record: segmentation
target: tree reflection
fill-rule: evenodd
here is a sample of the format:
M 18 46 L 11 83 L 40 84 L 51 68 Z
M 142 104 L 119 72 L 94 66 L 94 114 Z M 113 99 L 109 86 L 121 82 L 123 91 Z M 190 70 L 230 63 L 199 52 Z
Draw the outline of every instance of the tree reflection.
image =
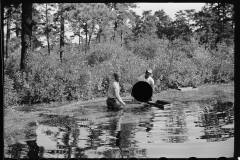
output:
M 67 149 L 67 156 L 64 157 L 70 159 L 71 157 L 71 145 L 69 143 L 70 139 L 70 135 L 71 129 L 69 126 L 66 126 L 66 131 L 64 135 L 63 136 L 62 140 L 65 145 Z
M 204 102 L 200 103 L 200 107 L 204 109 L 204 114 L 200 115 L 201 122 L 201 126 L 204 127 L 204 131 L 205 135 L 199 137 L 202 139 L 206 139 L 207 141 L 208 142 L 223 141 L 234 136 L 233 131 L 234 133 L 234 128 L 229 128 L 225 129 L 220 126 L 222 126 L 233 123 L 232 119 L 233 115 L 233 110 L 234 104 L 231 102 L 222 102 L 222 100 L 215 100 L 213 101 Z
M 143 149 L 133 148 L 132 143 L 133 138 L 132 138 L 135 125 L 134 123 L 127 123 L 123 121 L 124 119 L 124 115 L 123 111 L 119 111 L 117 116 L 113 119 L 109 120 L 109 125 L 110 130 L 109 131 L 110 135 L 116 137 L 115 142 L 116 143 L 111 143 L 112 147 L 112 149 L 109 149 L 103 152 L 103 155 L 107 158 L 127 158 L 132 157 L 137 155 L 135 154 L 144 155 L 145 157 L 146 153 L 146 149 L 142 150 Z
M 186 115 L 182 106 L 175 106 L 178 107 L 176 110 L 172 109 L 170 113 L 172 113 L 166 117 L 168 117 L 168 118 L 166 126 L 167 131 L 170 136 L 167 136 L 167 138 L 163 138 L 162 140 L 169 143 L 182 143 L 187 141 L 188 139 L 188 137 L 186 136 L 180 136 L 178 135 L 185 134 L 188 132 L 188 131 L 186 127 L 187 122 L 186 121 Z M 178 136 L 173 136 L 176 135 Z
M 79 147 L 76 147 L 75 150 L 75 155 L 74 153 L 75 158 L 86 158 L 88 157 L 84 154 L 85 150 Z
M 28 146 L 29 150 L 27 155 L 29 159 L 38 159 L 41 157 L 39 155 L 40 147 L 37 145 L 36 140 L 29 140 L 31 141 L 26 141 L 26 142 Z
M 24 147 L 25 149 L 25 145 L 20 143 L 18 143 L 8 146 L 8 149 L 7 154 L 11 156 L 9 157 L 12 159 L 17 159 L 21 158 L 22 153 L 23 149 Z
M 83 157 L 82 151 L 81 149 L 77 147 L 78 139 L 80 134 L 80 130 L 77 127 L 76 121 L 73 117 L 56 116 L 56 118 L 52 117 L 52 122 L 48 119 L 42 122 L 43 123 L 38 127 L 40 127 L 39 131 L 41 131 L 37 134 L 44 134 L 51 138 L 51 139 L 54 143 L 55 141 L 56 149 L 54 149 L 46 150 L 45 153 L 49 153 L 49 154 L 58 156 L 61 155 L 69 159 L 71 158 L 71 155 L 79 157 Z M 63 133 L 61 139 L 61 140 L 63 144 L 60 144 L 58 136 L 62 133 Z M 40 153 L 41 154 L 43 158 L 45 152 L 41 151 L 41 146 L 40 148 Z M 47 124 L 46 126 L 42 124 Z M 48 142 L 51 143 L 53 142 Z

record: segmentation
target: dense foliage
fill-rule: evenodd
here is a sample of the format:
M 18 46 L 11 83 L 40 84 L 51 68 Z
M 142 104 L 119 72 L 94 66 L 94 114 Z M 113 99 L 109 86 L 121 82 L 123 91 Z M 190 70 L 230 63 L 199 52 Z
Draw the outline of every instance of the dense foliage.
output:
M 232 4 L 206 4 L 204 8 L 199 12 L 192 10 L 179 11 L 176 15 L 176 19 L 172 20 L 163 10 L 158 11 L 153 14 L 149 11 L 144 11 L 142 17 L 129 9 L 136 5 L 125 3 L 108 3 L 106 4 L 60 4 L 51 4 L 47 5 L 41 4 L 33 4 L 33 24 L 32 32 L 33 40 L 27 54 L 28 63 L 24 71 L 20 68 L 21 60 L 23 54 L 19 32 L 20 17 L 15 14 L 21 12 L 21 4 L 15 5 L 9 4 L 5 6 L 5 25 L 9 29 L 6 34 L 5 41 L 6 46 L 4 60 L 4 101 L 5 107 L 17 104 L 28 103 L 37 103 L 55 101 L 78 100 L 85 100 L 97 97 L 105 97 L 109 81 L 114 71 L 120 71 L 123 76 L 120 83 L 122 95 L 129 94 L 132 86 L 140 75 L 144 73 L 145 69 L 149 67 L 153 69 L 153 77 L 155 81 L 156 87 L 155 93 L 168 88 L 175 88 L 179 86 L 196 86 L 207 83 L 226 83 L 234 80 L 234 57 L 233 34 L 234 26 Z M 61 18 L 70 23 L 68 28 L 80 39 L 78 44 L 72 43 L 70 39 L 59 34 L 65 31 L 60 22 Z M 220 23 L 222 27 L 213 27 Z M 90 13 L 84 12 L 87 8 Z M 52 14 L 55 7 L 56 13 Z M 45 40 L 40 39 L 45 36 Z M 47 41 L 45 46 L 42 44 Z

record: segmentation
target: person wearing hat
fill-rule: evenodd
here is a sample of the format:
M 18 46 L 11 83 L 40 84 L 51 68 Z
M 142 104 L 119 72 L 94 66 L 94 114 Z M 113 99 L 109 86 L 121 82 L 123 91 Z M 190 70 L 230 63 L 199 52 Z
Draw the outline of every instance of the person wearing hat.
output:
M 138 79 L 138 81 L 142 81 L 146 82 L 150 84 L 154 92 L 154 81 L 152 77 L 151 78 L 152 73 L 152 69 L 147 69 L 145 73 L 146 74 L 141 75 Z M 152 99 L 151 97 L 150 102 Z
M 152 77 L 151 78 L 152 73 L 152 69 L 147 69 L 145 73 L 145 75 L 141 75 L 138 79 L 138 81 L 143 81 L 149 83 L 152 87 L 154 90 L 154 81 Z
M 107 98 L 108 97 L 106 101 L 108 109 L 115 109 L 113 110 L 120 109 L 121 107 L 122 104 L 125 107 L 126 104 L 125 103 L 120 96 L 120 88 L 119 84 L 120 78 L 121 77 L 120 73 L 114 73 L 113 76 L 113 78 L 110 82 L 107 94 Z

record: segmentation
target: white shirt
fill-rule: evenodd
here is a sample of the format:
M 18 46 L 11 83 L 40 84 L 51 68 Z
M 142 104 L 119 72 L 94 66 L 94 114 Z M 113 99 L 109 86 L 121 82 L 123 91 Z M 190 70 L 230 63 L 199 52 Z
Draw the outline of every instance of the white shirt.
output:
M 114 80 L 111 80 L 109 86 L 107 94 L 108 98 L 117 98 L 115 94 L 115 90 L 116 90 L 118 94 L 120 91 L 120 87 L 118 82 Z
M 138 79 L 138 81 L 143 81 L 148 83 L 152 86 L 154 86 L 154 82 L 153 78 L 149 76 L 146 80 L 145 75 L 141 75 Z

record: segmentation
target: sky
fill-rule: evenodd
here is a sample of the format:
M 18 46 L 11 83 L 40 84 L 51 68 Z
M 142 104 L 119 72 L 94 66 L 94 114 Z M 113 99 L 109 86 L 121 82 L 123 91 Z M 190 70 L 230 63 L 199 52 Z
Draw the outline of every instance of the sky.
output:
M 146 10 L 152 10 L 152 14 L 156 11 L 163 9 L 167 15 L 168 15 L 173 19 L 174 19 L 176 12 L 180 10 L 191 9 L 195 9 L 196 11 L 200 11 L 205 4 L 206 3 L 137 3 L 137 6 L 139 6 L 135 9 L 131 9 L 133 10 L 139 15 L 141 16 L 143 11 Z

